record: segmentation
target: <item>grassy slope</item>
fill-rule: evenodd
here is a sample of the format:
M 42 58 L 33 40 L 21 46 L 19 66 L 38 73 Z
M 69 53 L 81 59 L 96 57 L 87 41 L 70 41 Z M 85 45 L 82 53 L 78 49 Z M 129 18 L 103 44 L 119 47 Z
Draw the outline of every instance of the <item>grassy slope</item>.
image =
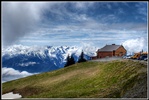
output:
M 99 62 L 88 62 L 76 64 L 69 67 L 54 71 L 31 76 L 24 78 L 8 82 L 2 84 L 2 92 L 5 93 L 12 91 L 16 93 L 20 93 L 24 98 L 87 98 L 94 98 L 99 97 L 103 98 L 124 97 L 146 97 L 146 87 L 147 79 L 146 81 L 147 75 L 147 66 L 142 64 L 138 62 L 134 62 L 129 60 L 123 60 L 125 61 L 121 61 Z M 138 90 L 141 88 L 143 90 Z M 144 83 L 139 83 L 139 82 L 143 82 Z M 134 92 L 137 90 L 137 93 Z M 142 93 L 142 95 L 139 94 Z

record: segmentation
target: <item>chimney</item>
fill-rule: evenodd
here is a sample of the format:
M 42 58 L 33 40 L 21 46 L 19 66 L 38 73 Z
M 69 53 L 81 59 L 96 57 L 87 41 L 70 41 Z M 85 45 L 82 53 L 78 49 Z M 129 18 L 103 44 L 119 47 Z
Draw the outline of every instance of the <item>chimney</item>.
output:
M 111 44 L 114 45 L 116 44 Z

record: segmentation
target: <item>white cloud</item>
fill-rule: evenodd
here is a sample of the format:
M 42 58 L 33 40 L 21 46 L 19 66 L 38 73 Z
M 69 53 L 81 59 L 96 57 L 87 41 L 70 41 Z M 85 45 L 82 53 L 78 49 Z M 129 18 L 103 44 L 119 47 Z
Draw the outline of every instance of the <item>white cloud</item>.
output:
M 27 71 L 23 71 L 21 72 L 12 68 L 3 67 L 2 70 L 2 82 L 4 82 L 17 79 L 20 78 L 21 78 L 35 74 L 37 73 L 28 73 Z
M 126 23 L 122 24 L 116 23 L 118 24 L 114 24 L 108 25 L 110 24 L 104 24 L 93 21 L 95 20 L 90 21 L 92 20 L 79 24 L 81 25 L 74 25 L 76 24 L 68 25 L 58 25 L 53 28 L 44 28 L 37 32 L 36 34 L 32 35 L 33 38 L 30 38 L 26 37 L 19 41 L 22 43 L 33 44 L 35 45 L 40 43 L 41 44 L 48 45 L 57 44 L 62 45 L 62 43 L 66 45 L 70 45 L 68 43 L 72 44 L 73 43 L 84 42 L 88 42 L 90 41 L 95 43 L 96 44 L 98 42 L 102 42 L 103 44 L 107 44 L 104 42 L 108 41 L 106 42 L 115 40 L 115 44 L 119 44 L 126 40 L 135 38 L 142 37 L 146 38 L 147 36 L 147 26 L 144 24 L 140 24 Z M 36 37 L 38 32 L 38 34 L 39 37 Z
M 5 41 L 2 43 L 12 43 L 19 38 L 21 38 L 18 42 L 29 45 L 31 44 L 36 45 L 40 44 L 40 45 L 44 44 L 45 45 L 52 45 L 59 42 L 60 46 L 63 41 L 67 46 L 66 42 L 71 42 L 70 45 L 74 39 L 77 43 L 81 41 L 92 40 L 98 40 L 102 42 L 104 42 L 101 40 L 108 40 L 117 39 L 115 40 L 121 39 L 125 40 L 127 39 L 139 37 L 143 37 L 146 35 L 145 31 L 147 31 L 147 25 L 145 24 L 123 23 L 116 23 L 119 22 L 120 18 L 114 14 L 98 14 L 98 20 L 94 17 L 93 16 L 89 16 L 87 12 L 86 12 L 90 7 L 94 7 L 95 2 L 70 2 L 74 5 L 71 5 L 73 10 L 74 8 L 76 12 L 72 12 L 70 11 L 72 10 L 68 9 L 67 2 L 51 2 L 53 3 L 33 2 L 27 3 L 25 2 L 21 3 L 17 2 L 19 3 L 2 3 L 2 17 L 6 19 L 9 19 L 9 21 L 6 20 L 2 22 L 7 22 L 1 26 L 5 28 L 3 29 L 2 30 L 3 36 L 2 36 Z M 26 33 L 28 33 L 33 30 L 29 28 L 32 28 L 36 26 L 34 23 L 40 22 L 38 21 L 41 20 L 43 21 L 40 23 L 41 27 L 37 28 L 37 27 L 27 36 Z M 104 3 L 107 4 L 105 7 L 111 9 L 112 5 L 108 3 Z M 118 12 L 119 13 L 123 13 L 124 9 L 120 8 L 119 7 Z M 101 9 L 104 5 L 100 4 L 99 5 Z M 46 15 L 42 16 L 42 11 Z M 10 27 L 4 27 L 5 25 L 7 26 L 8 25 Z M 83 11 L 83 13 L 77 13 L 80 12 Z M 13 25 L 12 22 L 16 22 Z M 62 19 L 62 24 L 61 22 L 60 18 L 61 19 Z M 94 33 L 96 34 L 98 35 L 94 35 Z M 100 35 L 104 34 L 104 36 Z M 23 36 L 26 35 L 26 37 Z M 10 15 L 8 16 L 5 15 Z M 50 16 L 55 16 L 53 17 Z
M 92 6 L 96 3 L 94 2 L 78 2 L 74 3 L 76 8 L 80 9 L 84 9 L 84 10 L 91 6 Z
M 133 52 L 138 52 L 143 51 L 141 50 L 147 47 L 146 43 L 147 45 L 145 38 L 141 37 L 142 38 L 130 39 L 123 42 L 123 45 L 126 49 L 129 54 L 131 54 Z
M 121 8 L 119 8 L 118 11 L 119 14 L 125 14 L 124 10 Z
M 37 27 L 37 23 L 41 20 L 42 10 L 46 8 L 46 3 L 42 3 L 36 2 L 37 3 L 29 2 L 2 2 L 2 32 L 3 46 L 7 46 L 10 45 L 16 41 L 20 38 L 27 34 L 28 34 L 33 31 Z
M 138 3 L 135 5 L 138 9 L 137 8 L 138 12 L 139 13 L 146 16 L 147 15 L 147 11 L 146 6 L 147 8 L 147 3 L 145 2 L 142 2 Z
M 99 49 L 94 45 L 95 44 L 91 42 L 85 43 L 86 42 L 81 42 L 81 47 L 82 45 L 81 50 L 83 50 L 84 53 L 90 56 L 96 56 L 96 51 Z
M 108 4 L 107 2 L 107 8 L 110 9 L 112 8 L 111 4 Z
M 26 67 L 27 66 L 36 64 L 36 62 L 26 62 L 28 63 L 23 63 L 17 64 L 23 67 Z

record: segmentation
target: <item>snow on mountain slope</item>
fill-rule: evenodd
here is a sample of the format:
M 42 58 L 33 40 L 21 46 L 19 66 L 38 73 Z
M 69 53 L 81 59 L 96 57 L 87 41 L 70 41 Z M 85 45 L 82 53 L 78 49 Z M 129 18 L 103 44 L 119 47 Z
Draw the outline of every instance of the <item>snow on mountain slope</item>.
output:
M 88 61 L 90 58 L 90 56 L 94 56 L 97 49 L 95 48 L 85 47 L 87 48 L 78 47 L 74 46 L 70 47 L 66 46 L 56 46 L 58 47 L 50 46 L 41 46 L 43 47 L 37 46 L 28 46 L 18 45 L 14 45 L 2 50 L 2 81 L 4 82 L 12 80 L 19 78 L 21 78 L 25 76 L 32 75 L 36 73 L 40 73 L 55 70 L 61 68 L 63 68 L 66 62 L 66 59 L 68 55 L 73 55 L 74 58 L 76 62 L 77 62 L 82 51 L 83 50 L 85 55 L 84 56 Z M 13 73 L 10 73 L 11 72 Z
M 13 45 L 15 46 L 11 46 L 6 49 L 2 51 L 2 65 L 7 67 L 10 68 L 14 68 L 15 70 L 24 71 L 24 70 L 30 72 L 30 73 L 39 72 L 44 72 L 54 70 L 61 68 L 65 65 L 67 56 L 69 55 L 73 55 L 75 58 L 76 63 L 81 53 L 83 48 L 81 48 L 74 46 L 70 47 L 66 46 L 60 46 L 56 47 L 50 46 L 31 46 L 33 47 L 28 46 L 18 45 Z M 84 52 L 85 56 L 86 59 L 89 60 L 89 56 L 92 56 L 90 55 L 94 53 L 87 50 L 90 50 L 86 48 Z

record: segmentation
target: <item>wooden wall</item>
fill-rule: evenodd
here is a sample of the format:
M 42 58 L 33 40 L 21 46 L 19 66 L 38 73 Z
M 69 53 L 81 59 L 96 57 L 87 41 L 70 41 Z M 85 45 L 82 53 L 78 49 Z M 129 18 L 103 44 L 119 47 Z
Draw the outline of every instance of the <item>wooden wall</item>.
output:
M 115 56 L 122 56 L 126 54 L 126 51 L 123 46 L 119 47 L 115 52 Z
M 99 53 L 98 51 L 97 58 L 104 58 L 108 56 L 108 57 L 112 57 L 113 53 L 111 52 L 100 51 Z
M 97 52 L 97 58 L 101 58 L 110 57 L 116 56 L 120 57 L 126 54 L 126 51 L 123 46 L 120 46 L 115 52 L 114 54 L 114 51 L 101 51 Z

